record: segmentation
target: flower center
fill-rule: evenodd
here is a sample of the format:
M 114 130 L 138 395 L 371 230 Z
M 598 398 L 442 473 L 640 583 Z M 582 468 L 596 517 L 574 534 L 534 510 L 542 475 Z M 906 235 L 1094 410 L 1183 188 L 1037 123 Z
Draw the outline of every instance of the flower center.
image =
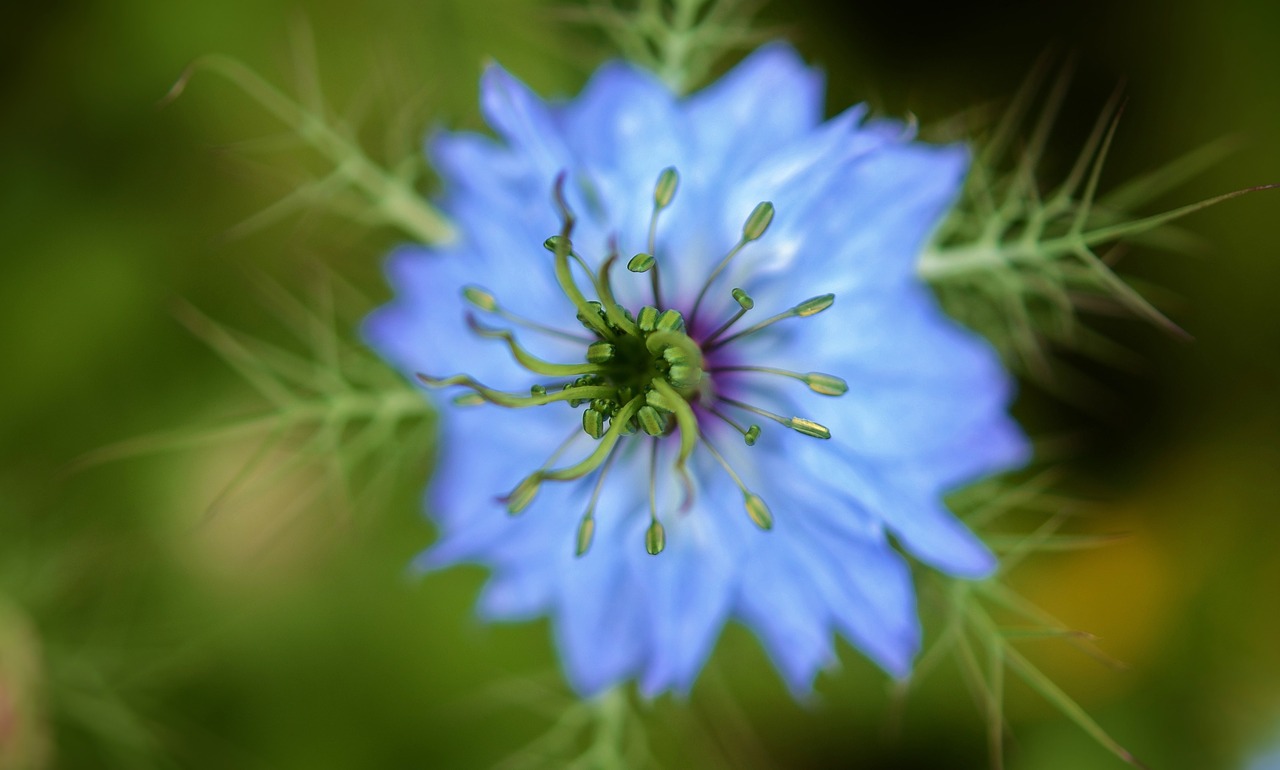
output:
M 803 373 L 763 366 L 708 366 L 708 354 L 786 319 L 809 317 L 828 309 L 836 299 L 830 294 L 811 298 L 742 331 L 732 332 L 734 326 L 755 304 L 742 288 L 731 291 L 739 311 L 699 341 L 689 335 L 684 315 L 663 304 L 658 261 L 654 254 L 658 214 L 672 202 L 679 180 L 674 168 L 662 171 L 655 188 L 647 251 L 636 255 L 626 264 L 631 273 L 649 273 L 654 303 L 633 314 L 615 300 L 610 274 L 618 259 L 616 244 L 595 272 L 574 249 L 571 239 L 575 219 L 563 196 L 564 174 L 557 180 L 554 197 L 562 217 L 562 230 L 543 244 L 553 254 L 556 280 L 589 336 L 548 327 L 505 310 L 491 293 L 477 286 L 466 286 L 462 295 L 474 308 L 539 333 L 572 339 L 585 345 L 584 364 L 559 364 L 545 361 L 524 350 L 510 330 L 484 326 L 469 312 L 466 320 L 477 336 L 504 341 L 519 364 L 529 372 L 554 381 L 532 386 L 529 396 L 493 390 L 465 375 L 438 378 L 419 373 L 419 380 L 431 387 L 461 386 L 470 390 L 453 401 L 463 406 L 491 403 L 515 409 L 564 402 L 572 408 L 583 407 L 581 430 L 597 443 L 589 456 L 570 466 L 551 467 L 578 435 L 577 429 L 543 466 L 527 476 L 503 499 L 510 514 L 518 514 L 528 507 L 545 481 L 570 481 L 596 474 L 595 486 L 578 531 L 577 553 L 586 553 L 594 534 L 594 513 L 600 494 L 624 438 L 641 432 L 650 437 L 650 525 L 646 533 L 646 549 L 655 556 L 665 548 L 665 532 L 658 514 L 655 491 L 658 437 L 680 435 L 674 467 L 685 489 L 682 511 L 691 508 L 695 489 L 686 464 L 699 444 L 721 465 L 742 493 L 749 518 L 762 529 L 771 529 L 773 516 L 762 498 L 751 491 L 706 435 L 694 406 L 738 431 L 748 446 L 754 445 L 762 429 L 755 423 L 745 427 L 725 413 L 728 408 L 768 419 L 810 437 L 828 439 L 831 433 L 822 425 L 800 417 L 786 417 L 717 393 L 712 378 L 729 372 L 781 376 L 802 382 L 818 395 L 842 396 L 848 388 L 841 378 L 816 372 Z M 709 289 L 745 245 L 762 237 L 773 219 L 774 207 L 768 202 L 758 204 L 744 223 L 741 239 L 713 269 L 691 308 L 690 321 L 696 319 Z M 588 300 L 576 281 L 573 266 L 585 273 L 598 300 Z

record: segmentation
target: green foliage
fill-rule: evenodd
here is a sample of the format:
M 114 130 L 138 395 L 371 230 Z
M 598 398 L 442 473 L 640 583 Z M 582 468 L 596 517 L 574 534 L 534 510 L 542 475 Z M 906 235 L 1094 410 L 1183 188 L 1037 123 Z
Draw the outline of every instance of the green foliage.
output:
M 368 158 L 353 132 L 330 114 L 317 79 L 307 65 L 302 66 L 304 82 L 301 100 L 295 101 L 238 60 L 220 55 L 206 55 L 192 63 L 170 90 L 162 103 L 168 103 L 181 96 L 194 74 L 207 70 L 232 82 L 270 114 L 285 124 L 291 134 L 320 156 L 331 168 L 324 176 L 297 186 L 280 200 L 234 228 L 229 235 L 246 235 L 288 216 L 306 212 L 318 204 L 328 204 L 366 224 L 395 227 L 423 244 L 445 243 L 454 237 L 452 224 L 418 191 L 416 175 L 420 166 L 415 155 L 390 170 Z M 354 204 L 341 197 L 353 191 L 358 196 Z
M 168 434 L 135 439 L 91 453 L 81 461 L 88 464 L 149 453 L 192 448 L 225 442 L 252 440 L 255 446 L 209 510 L 213 512 L 229 499 L 299 482 L 308 490 L 290 504 L 302 508 L 316 501 L 338 506 L 339 514 L 378 509 L 391 493 L 398 472 L 421 464 L 432 443 L 433 414 L 425 397 L 363 347 L 350 339 L 351 313 L 338 312 L 335 285 L 345 296 L 345 303 L 361 311 L 369 305 L 352 290 L 328 275 L 320 280 L 311 305 L 266 278 L 260 281 L 262 295 L 303 351 L 297 352 L 247 334 L 232 331 L 187 305 L 179 305 L 178 314 L 183 323 L 231 366 L 269 405 L 264 411 L 218 425 L 182 429 Z
M 1138 767 L 1146 767 L 1114 739 L 1055 682 L 1017 649 L 1020 643 L 1048 640 L 1064 641 L 1111 668 L 1124 668 L 1095 647 L 1093 635 L 1068 627 L 1007 585 L 1006 576 L 1028 557 L 1040 553 L 1103 547 L 1118 540 L 1114 535 L 1059 534 L 1059 530 L 1079 504 L 1052 494 L 1059 475 L 1050 469 L 1015 484 L 996 478 L 972 486 L 953 497 L 952 504 L 964 519 L 1001 556 L 997 575 L 979 582 L 928 575 L 934 598 L 939 600 L 941 629 L 928 645 L 906 687 L 915 687 L 949 655 L 956 661 L 964 681 L 988 724 L 988 745 L 992 768 L 1003 769 L 1007 725 L 1004 700 L 1007 674 L 1012 673 L 1119 759 Z M 1041 522 L 1023 535 L 988 534 L 993 524 L 1017 515 Z M 997 623 L 997 618 L 1009 620 L 1009 624 Z
M 1054 385 L 1047 349 L 1058 345 L 1122 366 L 1131 360 L 1131 354 L 1079 322 L 1081 312 L 1107 312 L 1119 306 L 1178 335 L 1185 334 L 1113 270 L 1123 240 L 1144 237 L 1150 244 L 1178 248 L 1187 242 L 1166 226 L 1184 216 L 1263 187 L 1235 191 L 1148 217 L 1135 216 L 1138 209 L 1176 185 L 1211 167 L 1229 148 L 1225 141 L 1211 145 L 1100 196 L 1098 184 L 1122 111 L 1119 91 L 1103 109 L 1074 166 L 1057 186 L 1046 189 L 1038 175 L 1049 137 L 1068 89 L 1071 68 L 1066 68 L 1046 96 L 1041 112 L 1024 141 L 1018 139 L 1044 77 L 1043 63 L 1029 78 L 998 125 L 977 144 L 978 150 L 960 200 L 920 257 L 919 272 L 936 289 L 947 312 L 992 340 L 1011 366 L 1050 387 Z
M 604 30 L 618 50 L 629 60 L 654 72 L 677 93 L 684 94 L 701 84 L 709 77 L 716 62 L 728 53 L 752 47 L 768 36 L 752 26 L 751 19 L 759 4 L 753 0 L 600 0 L 589 0 L 588 8 L 574 16 Z

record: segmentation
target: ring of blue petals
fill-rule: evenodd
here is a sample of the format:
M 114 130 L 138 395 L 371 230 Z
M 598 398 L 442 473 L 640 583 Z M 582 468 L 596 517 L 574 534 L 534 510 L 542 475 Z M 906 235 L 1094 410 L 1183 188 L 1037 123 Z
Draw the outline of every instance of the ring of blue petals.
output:
M 488 620 L 523 620 L 549 615 L 568 680 L 584 696 L 634 678 L 647 695 L 689 690 L 726 622 L 734 618 L 754 630 L 794 694 L 811 692 L 817 672 L 835 662 L 834 639 L 842 635 L 890 674 L 905 677 L 921 644 L 913 585 L 905 559 L 889 540 L 928 565 L 957 577 L 980 578 L 992 572 L 995 558 L 941 503 L 945 491 L 1025 462 L 1028 445 L 1007 411 L 1012 384 L 989 345 L 945 317 L 914 271 L 920 248 L 957 194 L 969 158 L 964 147 L 924 145 L 899 123 L 867 120 L 861 106 L 822 121 L 823 77 L 783 44 L 764 46 L 710 87 L 681 99 L 648 73 L 620 63 L 604 64 L 576 99 L 548 103 L 495 64 L 481 79 L 482 109 L 498 138 L 466 132 L 434 136 L 428 154 L 446 185 L 442 207 L 457 225 L 460 238 L 444 247 L 403 247 L 386 267 L 396 297 L 368 318 L 364 330 L 368 342 L 403 373 L 464 373 L 489 387 L 526 393 L 543 381 L 515 363 L 507 345 L 477 335 L 464 291 L 480 284 L 515 318 L 584 334 L 559 285 L 544 241 L 565 225 L 549 193 L 563 174 L 565 203 L 577 215 L 572 243 L 587 259 L 646 252 L 656 181 L 664 168 L 679 169 L 679 193 L 661 217 L 654 250 L 667 303 L 688 316 L 697 294 L 762 200 L 777 211 L 766 236 L 745 245 L 706 295 L 690 335 L 698 339 L 740 310 L 729 288 L 742 287 L 765 317 L 811 297 L 834 293 L 837 301 L 822 314 L 744 336 L 717 353 L 726 360 L 799 372 L 821 370 L 848 384 L 843 398 L 817 397 L 795 380 L 740 370 L 711 373 L 714 389 L 782 415 L 802 415 L 830 429 L 825 442 L 767 423 L 752 447 L 726 422 L 699 412 L 698 429 L 773 512 L 772 529 L 764 531 L 743 514 L 743 492 L 701 442 L 689 460 L 692 496 L 674 473 L 679 437 L 624 436 L 598 497 L 591 548 L 579 558 L 573 541 L 597 478 L 545 484 L 519 518 L 506 516 L 506 496 L 579 429 L 578 452 L 591 450 L 577 413 L 561 402 L 524 410 L 487 405 L 441 409 L 441 457 L 427 505 L 442 534 L 422 560 L 431 569 L 471 561 L 492 569 L 478 608 Z M 583 362 L 584 342 L 506 324 L 530 353 L 548 361 Z M 648 277 L 623 272 L 613 283 L 619 305 L 634 310 L 653 302 Z M 641 547 L 650 526 L 650 465 L 656 468 L 655 506 L 665 523 L 666 547 L 656 558 Z

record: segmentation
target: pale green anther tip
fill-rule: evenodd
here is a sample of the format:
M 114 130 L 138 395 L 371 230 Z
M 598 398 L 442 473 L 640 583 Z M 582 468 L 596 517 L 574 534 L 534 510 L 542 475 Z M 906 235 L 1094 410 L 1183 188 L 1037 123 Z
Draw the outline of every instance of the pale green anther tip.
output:
M 665 432 L 666 426 L 666 422 L 661 413 L 653 406 L 647 404 L 639 409 L 636 414 L 636 418 L 642 430 L 649 435 L 654 436 L 658 436 Z
M 744 311 L 753 309 L 754 305 L 754 300 L 743 290 L 739 288 L 734 288 L 731 293 L 733 298 Z
M 637 324 L 640 329 L 645 332 L 649 332 L 655 330 L 659 316 L 659 312 L 657 308 L 652 306 L 644 306 L 641 309 L 637 318 Z
M 654 199 L 655 205 L 659 210 L 667 207 L 673 199 L 679 183 L 679 176 L 677 170 L 673 167 L 668 167 L 661 172 L 655 186 Z
M 593 516 L 587 515 L 581 522 L 577 534 L 575 553 L 578 557 L 584 556 L 589 549 L 593 539 L 595 524 Z
M 523 479 L 512 492 L 507 499 L 507 510 L 509 514 L 516 515 L 526 509 L 539 491 L 541 480 L 536 474 Z
M 672 308 L 662 312 L 657 321 L 655 329 L 664 331 L 682 331 L 685 327 L 685 322 L 682 315 L 677 311 Z
M 761 432 L 760 426 L 752 424 L 744 434 L 744 440 L 747 446 L 754 446 Z
M 643 273 L 651 269 L 654 265 L 656 260 L 653 255 L 645 253 L 638 253 L 630 259 L 627 265 L 628 270 L 637 273 Z
M 774 216 L 774 208 L 772 203 L 766 201 L 758 204 L 753 210 L 744 224 L 743 231 L 743 240 L 748 241 L 753 241 L 762 237 L 767 230 Z
M 593 408 L 584 411 L 582 418 L 584 432 L 588 434 L 592 439 L 600 439 L 605 433 L 604 417 L 603 413 Z
M 498 305 L 494 296 L 490 293 L 478 287 L 472 286 L 468 286 L 463 289 L 463 296 L 470 303 L 481 310 L 492 313 L 497 310 Z
M 590 363 L 598 364 L 607 362 L 614 357 L 616 350 L 615 346 L 611 342 L 595 342 L 587 347 L 586 360 Z
M 812 421 L 797 417 L 792 417 L 788 423 L 789 427 L 805 435 L 821 439 L 831 439 L 831 432 L 824 426 Z
M 813 372 L 806 375 L 804 380 L 811 390 L 818 394 L 830 396 L 842 396 L 848 392 L 848 384 L 841 378 L 826 374 Z
M 648 390 L 644 395 L 647 404 L 663 411 L 669 412 L 673 411 L 672 407 L 666 400 L 662 394 L 655 390 Z
M 486 401 L 484 397 L 478 393 L 466 393 L 454 397 L 452 401 L 454 405 L 462 407 L 470 407 L 482 405 Z
M 818 314 L 829 308 L 834 304 L 835 298 L 835 294 L 826 294 L 806 300 L 795 307 L 795 314 L 801 317 L 807 317 Z
M 665 547 L 665 530 L 662 524 L 658 520 L 654 519 L 646 532 L 645 539 L 645 544 L 647 552 L 651 555 L 655 556 L 661 553 Z
M 747 493 L 744 497 L 745 507 L 752 522 L 760 529 L 766 531 L 771 530 L 773 523 L 773 517 L 769 508 L 761 497 L 753 493 Z
M 701 379 L 701 371 L 698 367 L 682 364 L 674 365 L 668 370 L 667 380 L 678 389 L 690 388 L 698 384 Z
M 554 253 L 563 245 L 564 252 L 567 253 L 572 250 L 572 244 L 568 239 L 560 235 L 554 235 L 547 238 L 544 242 L 544 248 Z

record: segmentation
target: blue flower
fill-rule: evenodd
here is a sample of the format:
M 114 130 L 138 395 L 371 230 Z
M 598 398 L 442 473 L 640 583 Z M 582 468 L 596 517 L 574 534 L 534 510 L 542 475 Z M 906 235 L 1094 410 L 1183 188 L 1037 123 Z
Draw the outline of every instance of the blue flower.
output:
M 398 250 L 387 266 L 396 297 L 366 320 L 366 339 L 396 367 L 432 386 L 461 389 L 441 416 L 441 458 L 427 504 L 442 537 L 423 558 L 430 568 L 475 561 L 493 570 L 479 603 L 482 616 L 498 621 L 549 616 L 569 681 L 585 696 L 634 677 L 645 694 L 689 690 L 727 620 L 738 619 L 756 632 L 794 693 L 808 692 L 818 671 L 834 661 L 834 637 L 841 634 L 892 675 L 905 676 L 921 643 L 911 573 L 889 536 L 922 562 L 956 576 L 981 577 L 993 570 L 993 555 L 942 506 L 944 491 L 1024 461 L 1025 439 L 1006 413 L 1011 383 L 989 346 L 945 317 L 913 270 L 923 242 L 952 202 L 968 163 L 964 147 L 919 144 L 901 124 L 867 120 L 861 106 L 822 122 L 823 77 L 778 44 L 761 48 L 716 84 L 680 99 L 651 75 L 620 63 L 605 64 L 575 100 L 547 103 L 496 65 L 482 76 L 482 109 L 499 137 L 447 132 L 431 141 L 429 156 L 447 185 L 443 206 L 462 234 L 452 245 Z

